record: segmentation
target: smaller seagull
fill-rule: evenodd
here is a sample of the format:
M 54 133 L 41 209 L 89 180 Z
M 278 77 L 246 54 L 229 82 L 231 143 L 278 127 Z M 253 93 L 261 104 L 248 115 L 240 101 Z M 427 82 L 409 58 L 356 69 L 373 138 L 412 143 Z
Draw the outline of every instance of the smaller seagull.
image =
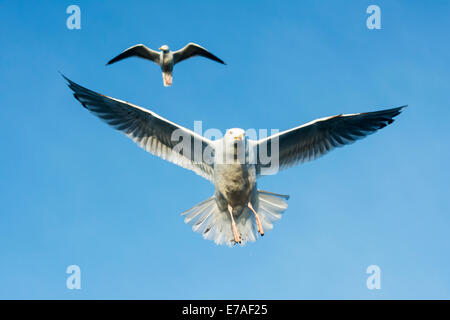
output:
M 164 86 L 168 86 L 172 85 L 172 72 L 174 65 L 182 61 L 195 56 L 202 56 L 220 63 L 226 65 L 226 63 L 199 45 L 194 43 L 189 43 L 183 48 L 177 51 L 171 51 L 167 45 L 164 45 L 159 48 L 160 52 L 151 49 L 142 44 L 135 45 L 127 49 L 120 54 L 109 61 L 106 65 L 109 65 L 126 58 L 134 56 L 153 61 L 161 67 Z

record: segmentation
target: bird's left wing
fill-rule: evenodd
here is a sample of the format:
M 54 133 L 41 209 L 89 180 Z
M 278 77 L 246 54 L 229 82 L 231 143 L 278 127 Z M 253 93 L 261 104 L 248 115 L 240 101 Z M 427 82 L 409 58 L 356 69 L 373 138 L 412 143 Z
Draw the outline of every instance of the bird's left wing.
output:
M 174 62 L 175 64 L 184 60 L 190 58 L 194 56 L 202 56 L 223 64 L 225 64 L 225 62 L 208 51 L 204 48 L 194 43 L 190 43 L 183 48 L 173 53 Z
M 318 119 L 295 128 L 271 136 L 257 141 L 253 140 L 249 140 L 250 146 L 255 147 L 257 154 L 257 173 L 260 174 L 262 168 L 266 168 L 270 167 L 270 163 L 265 164 L 261 162 L 259 157 L 261 148 L 265 148 L 264 155 L 274 156 L 278 156 L 278 160 L 279 170 L 287 168 L 300 163 L 313 160 L 327 153 L 337 147 L 344 146 L 371 134 L 393 122 L 395 117 L 400 113 L 405 106 L 401 107 L 372 112 L 351 114 L 344 114 Z M 278 144 L 278 150 L 272 150 L 275 145 Z
M 201 136 L 190 130 L 180 126 L 150 111 L 130 103 L 106 96 L 87 89 L 64 77 L 68 82 L 69 88 L 73 90 L 75 98 L 87 109 L 113 127 L 123 132 L 137 144 L 147 151 L 162 158 L 187 169 L 191 170 L 209 180 L 213 180 L 214 171 L 212 166 L 211 161 L 205 161 L 204 155 L 214 150 L 212 141 Z

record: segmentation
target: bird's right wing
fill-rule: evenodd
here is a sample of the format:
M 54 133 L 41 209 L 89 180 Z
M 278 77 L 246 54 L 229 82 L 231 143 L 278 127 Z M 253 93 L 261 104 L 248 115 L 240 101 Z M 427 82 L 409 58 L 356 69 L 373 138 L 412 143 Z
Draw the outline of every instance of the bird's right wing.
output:
M 220 63 L 225 65 L 225 62 L 211 53 L 201 46 L 194 43 L 190 43 L 183 48 L 173 53 L 174 63 L 175 64 L 189 58 L 196 56 L 202 56 L 204 57 Z
M 190 130 L 180 126 L 150 111 L 130 103 L 106 96 L 87 89 L 64 77 L 68 82 L 69 88 L 73 90 L 75 98 L 87 109 L 113 127 L 121 131 L 142 148 L 151 153 L 187 169 L 191 170 L 209 180 L 213 182 L 214 171 L 212 166 L 212 162 L 205 158 L 205 154 L 212 154 L 214 150 L 212 141 L 201 136 Z
M 127 58 L 134 56 L 150 60 L 158 64 L 160 63 L 160 53 L 149 48 L 142 44 L 138 44 L 127 49 L 120 54 L 109 61 L 108 61 L 107 65 L 109 65 L 116 62 L 121 60 Z

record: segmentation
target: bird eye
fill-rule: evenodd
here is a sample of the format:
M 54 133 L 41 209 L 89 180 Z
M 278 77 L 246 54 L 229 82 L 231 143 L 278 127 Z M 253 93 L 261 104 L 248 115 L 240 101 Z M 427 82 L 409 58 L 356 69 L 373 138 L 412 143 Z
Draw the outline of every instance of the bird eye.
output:
M 231 135 L 234 133 L 231 131 L 228 133 Z

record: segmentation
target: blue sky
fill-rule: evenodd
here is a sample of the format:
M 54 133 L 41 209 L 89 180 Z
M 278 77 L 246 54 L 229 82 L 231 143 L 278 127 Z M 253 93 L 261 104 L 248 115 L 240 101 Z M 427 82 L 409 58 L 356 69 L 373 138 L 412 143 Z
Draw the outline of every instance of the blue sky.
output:
M 97 2 L 89 1 L 0 1 L 0 39 L 1 127 L 0 204 L 0 298 L 61 299 L 218 299 L 227 298 L 322 299 L 375 299 L 450 298 L 450 271 L 449 128 L 449 2 L 445 1 L 388 1 L 194 1 L 187 2 L 135 1 L 131 3 L 120 1 Z M 260 180 L 259 188 L 290 195 L 288 211 L 263 239 L 241 248 L 219 247 L 195 234 L 179 214 L 212 195 L 214 187 L 197 175 L 146 153 L 83 109 L 73 97 L 58 71 L 87 88 L 146 107 L 175 122 L 192 129 L 195 120 L 202 120 L 204 128 L 288 129 L 319 117 L 343 113 L 362 112 L 408 104 L 409 108 L 390 126 L 365 139 L 311 162 Z M 226 67 L 198 57 L 176 66 L 173 87 L 163 88 L 158 66 L 135 58 L 106 67 L 104 63 L 127 47 L 141 42 L 155 49 L 165 43 L 176 50 L 191 41 L 203 45 L 228 63 Z M 82 290 L 67 290 L 65 269 L 72 264 L 81 266 Z M 380 5 L 382 30 L 366 29 L 366 7 L 371 4 Z M 81 30 L 66 29 L 66 8 L 73 3 L 81 6 Z M 365 269 L 374 263 L 381 268 L 381 290 L 367 290 Z

